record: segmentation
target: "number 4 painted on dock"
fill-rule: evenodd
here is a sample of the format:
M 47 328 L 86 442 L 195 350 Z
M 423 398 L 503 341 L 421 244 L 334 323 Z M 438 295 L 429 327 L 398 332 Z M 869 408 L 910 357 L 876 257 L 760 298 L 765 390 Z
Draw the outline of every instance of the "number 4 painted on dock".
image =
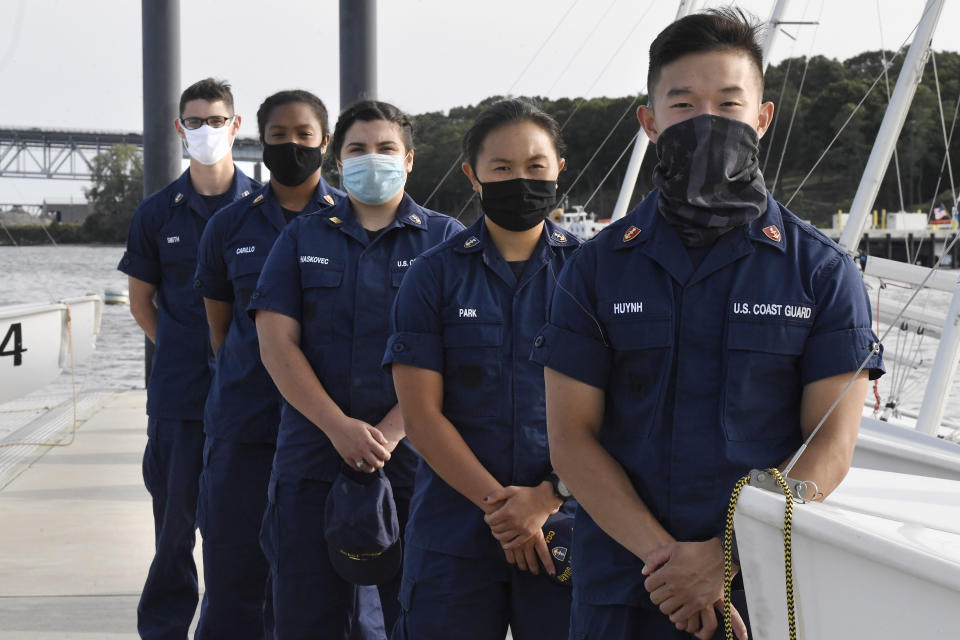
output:
M 22 347 L 22 336 L 21 323 L 13 323 L 9 328 L 0 346 L 0 356 L 14 356 L 13 366 L 22 366 L 22 353 L 28 350 Z M 12 350 L 8 350 L 8 346 L 12 338 Z

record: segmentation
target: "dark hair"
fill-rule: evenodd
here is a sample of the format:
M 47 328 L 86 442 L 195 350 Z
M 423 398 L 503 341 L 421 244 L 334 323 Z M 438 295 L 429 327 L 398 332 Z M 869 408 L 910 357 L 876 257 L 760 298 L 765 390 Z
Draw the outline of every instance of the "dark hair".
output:
M 274 108 L 287 104 L 296 103 L 302 103 L 308 105 L 314 112 L 320 122 L 323 137 L 329 133 L 329 123 L 327 110 L 323 102 L 315 95 L 307 91 L 297 89 L 280 91 L 266 98 L 257 111 L 257 120 L 260 138 L 263 138 L 267 122 Z
M 353 124 L 359 120 L 368 122 L 379 120 L 384 120 L 396 124 L 400 129 L 402 140 L 407 151 L 414 148 L 412 123 L 408 115 L 389 103 L 372 100 L 361 100 L 350 105 L 340 114 L 333 133 L 332 142 L 333 157 L 339 159 L 346 133 Z
M 647 85 L 648 94 L 652 96 L 662 68 L 677 59 L 689 54 L 716 51 L 740 51 L 747 55 L 756 67 L 763 88 L 763 53 L 758 41 L 764 29 L 763 25 L 751 19 L 740 8 L 724 7 L 686 16 L 664 28 L 650 46 Z
M 187 102 L 198 99 L 205 100 L 209 102 L 222 101 L 224 102 L 231 116 L 234 115 L 234 100 L 230 84 L 225 81 L 212 78 L 206 78 L 191 85 L 181 93 L 179 105 L 179 111 L 181 118 Z
M 560 129 L 556 120 L 536 106 L 526 101 L 518 99 L 506 99 L 497 102 L 486 109 L 479 115 L 465 135 L 462 142 L 462 151 L 471 167 L 475 169 L 476 159 L 486 138 L 492 131 L 506 125 L 521 122 L 531 122 L 541 127 L 551 138 L 558 156 L 562 154 L 565 148 Z

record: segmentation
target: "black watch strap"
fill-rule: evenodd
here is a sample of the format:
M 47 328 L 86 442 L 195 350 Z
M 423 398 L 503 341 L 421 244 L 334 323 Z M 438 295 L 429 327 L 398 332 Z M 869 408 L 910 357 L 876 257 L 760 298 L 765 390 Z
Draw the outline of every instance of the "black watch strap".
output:
M 573 497 L 572 494 L 563 482 L 557 475 L 556 473 L 551 472 L 548 476 L 547 480 L 550 482 L 553 488 L 554 495 L 563 502 L 565 502 Z

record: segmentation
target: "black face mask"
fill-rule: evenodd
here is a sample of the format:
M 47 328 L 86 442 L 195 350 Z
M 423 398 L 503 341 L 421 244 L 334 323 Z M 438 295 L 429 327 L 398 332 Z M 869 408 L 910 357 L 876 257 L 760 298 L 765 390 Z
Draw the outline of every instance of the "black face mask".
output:
M 686 246 L 694 247 L 711 245 L 723 234 L 762 216 L 767 209 L 767 194 L 757 157 L 759 141 L 757 132 L 750 126 L 737 120 L 706 114 L 673 125 L 664 130 L 657 141 L 658 164 L 654 171 L 653 182 L 660 190 L 658 210 L 679 235 Z
M 263 162 L 270 171 L 272 177 L 276 179 L 280 184 L 291 187 L 298 186 L 308 179 L 322 164 L 322 147 L 307 147 L 291 142 L 277 144 L 264 144 L 263 153 Z
M 482 189 L 481 206 L 484 212 L 497 225 L 511 231 L 523 231 L 531 229 L 544 220 L 555 207 L 557 200 L 557 181 L 551 181 L 517 178 L 504 181 L 480 183 Z

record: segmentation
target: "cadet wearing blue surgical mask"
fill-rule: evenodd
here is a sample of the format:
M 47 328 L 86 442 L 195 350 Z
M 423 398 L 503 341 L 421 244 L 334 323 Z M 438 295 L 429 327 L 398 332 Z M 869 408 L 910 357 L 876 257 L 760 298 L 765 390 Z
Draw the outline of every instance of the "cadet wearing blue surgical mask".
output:
M 347 194 L 328 185 L 321 175 L 321 161 L 330 137 L 326 107 L 320 99 L 307 91 L 289 90 L 270 95 L 259 108 L 257 116 L 264 161 L 271 173 L 270 183 L 217 213 L 207 226 L 201 239 L 195 287 L 203 294 L 213 349 L 217 356 L 217 365 L 205 407 L 204 428 L 206 434 L 197 521 L 202 535 L 205 591 L 195 640 L 226 637 L 236 640 L 272 637 L 272 629 L 272 599 L 265 600 L 268 566 L 258 541 L 280 418 L 281 397 L 261 362 L 255 325 L 245 310 L 271 247 L 283 228 L 297 215 L 331 208 Z
M 258 186 L 234 166 L 230 149 L 240 125 L 240 116 L 234 113 L 233 95 L 228 84 L 208 77 L 185 89 L 180 100 L 180 117 L 173 123 L 191 158 L 189 168 L 174 182 L 144 200 L 133 215 L 126 250 L 117 268 L 129 276 L 130 311 L 147 336 L 157 344 L 147 388 L 148 440 L 143 463 L 144 482 L 152 497 L 155 529 L 155 553 L 138 606 L 138 631 L 145 640 L 185 637 L 197 607 L 198 593 L 197 573 L 192 552 L 195 541 L 198 483 L 202 465 L 204 404 L 210 382 L 210 345 L 202 298 L 194 286 L 198 243 L 207 221 L 217 209 L 247 196 Z
M 571 597 L 566 575 L 550 580 L 556 571 L 542 531 L 545 520 L 571 498 L 551 472 L 546 430 L 543 370 L 528 360 L 534 337 L 546 318 L 557 274 L 580 242 L 544 217 L 557 205 L 557 178 L 564 165 L 559 127 L 551 117 L 521 100 L 506 100 L 485 109 L 465 136 L 463 170 L 479 194 L 484 216 L 471 227 L 418 259 L 405 279 L 396 300 L 384 363 L 391 366 L 409 439 L 425 459 L 418 472 L 407 532 L 401 602 L 403 613 L 393 632 L 392 640 L 503 640 L 509 626 L 516 640 L 566 637 Z
M 331 144 L 349 198 L 316 213 L 299 217 L 282 231 L 265 264 L 248 308 L 256 321 L 263 363 L 285 399 L 260 540 L 270 565 L 277 640 L 349 637 L 354 620 L 359 589 L 334 571 L 324 535 L 326 499 L 342 464 L 368 473 L 383 468 L 392 485 L 401 527 L 405 522 L 418 457 L 405 438 L 391 378 L 379 366 L 389 329 L 388 310 L 410 264 L 424 251 L 463 229 L 457 221 L 419 206 L 403 191 L 407 176 L 413 167 L 412 125 L 406 115 L 388 103 L 363 100 L 341 113 Z M 394 575 L 379 586 L 386 626 L 391 626 L 398 613 L 397 595 L 401 575 Z

